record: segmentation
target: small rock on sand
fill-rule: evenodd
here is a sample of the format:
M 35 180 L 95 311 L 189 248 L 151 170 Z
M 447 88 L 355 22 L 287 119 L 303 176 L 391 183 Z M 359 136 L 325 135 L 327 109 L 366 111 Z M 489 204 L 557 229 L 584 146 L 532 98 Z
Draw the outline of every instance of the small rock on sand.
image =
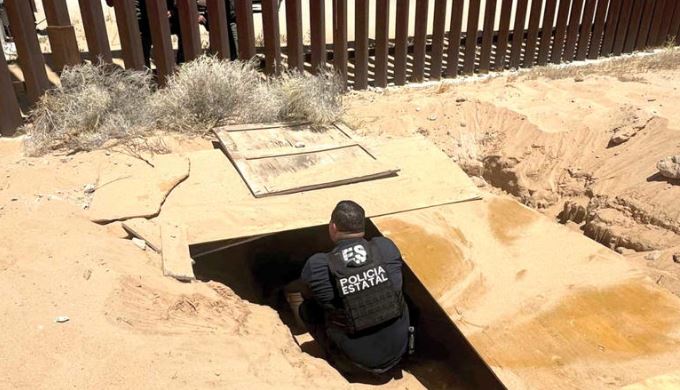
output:
M 673 255 L 673 261 L 676 263 L 680 264 L 680 253 L 677 253 Z
M 667 157 L 661 160 L 657 164 L 657 168 L 662 175 L 667 178 L 674 179 L 680 179 L 680 155 L 676 155 Z
M 146 247 L 147 245 L 145 241 L 137 238 L 132 237 L 132 243 L 136 246 L 142 250 L 146 250 Z
M 96 189 L 95 185 L 93 184 L 87 184 L 84 188 L 84 193 L 89 194 L 94 193 Z
M 645 255 L 645 259 L 652 261 L 654 261 L 658 259 L 661 255 L 662 254 L 658 251 L 653 251 Z
M 71 319 L 67 316 L 59 316 L 55 318 L 55 322 L 58 323 L 64 323 L 69 321 Z

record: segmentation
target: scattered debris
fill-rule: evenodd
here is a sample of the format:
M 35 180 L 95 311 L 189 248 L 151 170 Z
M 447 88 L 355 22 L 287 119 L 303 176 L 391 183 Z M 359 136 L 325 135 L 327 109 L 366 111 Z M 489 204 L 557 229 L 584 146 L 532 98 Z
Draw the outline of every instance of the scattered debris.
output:
M 645 259 L 652 261 L 654 261 L 660 258 L 661 254 L 661 252 L 659 251 L 652 251 L 645 256 Z
M 437 116 L 435 115 L 429 115 L 427 119 L 431 121 L 435 121 L 437 120 Z
M 579 76 L 578 76 L 574 78 L 574 81 L 578 83 L 579 82 L 583 82 L 584 80 L 584 78 Z
M 135 237 L 134 236 L 131 240 L 133 244 L 142 250 L 146 250 L 147 245 L 145 241 Z
M 85 270 L 83 274 L 83 278 L 86 280 L 89 280 L 91 276 L 92 272 L 92 270 L 88 269 L 86 270 Z
M 70 321 L 70 318 L 67 316 L 59 316 L 55 318 L 55 322 L 58 323 L 64 323 Z
M 13 202 L 18 201 L 18 199 L 19 198 L 14 197 L 9 200 Z
M 87 184 L 84 188 L 84 193 L 87 194 L 91 194 L 95 192 L 96 188 L 97 187 L 93 184 Z
M 466 101 L 466 99 L 462 97 L 458 97 L 460 98 L 456 98 L 455 102 L 457 103 L 461 103 Z
M 680 179 L 680 155 L 676 155 L 674 156 L 669 156 L 661 160 L 657 164 L 657 168 L 662 176 L 671 179 Z
M 296 148 L 304 148 L 305 146 L 306 145 L 302 142 L 296 142 L 294 146 Z

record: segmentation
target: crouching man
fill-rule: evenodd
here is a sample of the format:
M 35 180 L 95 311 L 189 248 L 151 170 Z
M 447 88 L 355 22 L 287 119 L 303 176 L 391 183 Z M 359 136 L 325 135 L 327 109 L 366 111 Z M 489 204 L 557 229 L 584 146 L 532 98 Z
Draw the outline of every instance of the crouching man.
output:
M 329 235 L 335 246 L 330 252 L 315 254 L 306 263 L 301 274 L 303 301 L 298 310 L 299 318 L 316 341 L 324 348 L 331 363 L 344 373 L 354 373 L 367 372 L 375 374 L 384 373 L 397 365 L 407 350 L 409 331 L 409 315 L 402 293 L 402 260 L 399 250 L 392 241 L 381 236 L 368 241 L 364 239 L 365 213 L 361 206 L 352 201 L 341 201 L 333 210 L 329 227 Z M 289 303 L 296 300 L 288 289 Z

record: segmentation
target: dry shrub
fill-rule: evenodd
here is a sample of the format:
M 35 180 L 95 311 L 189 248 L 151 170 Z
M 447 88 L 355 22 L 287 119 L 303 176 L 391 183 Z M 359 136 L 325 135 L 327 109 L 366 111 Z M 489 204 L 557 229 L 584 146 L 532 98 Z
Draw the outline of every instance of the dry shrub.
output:
M 342 87 L 337 76 L 326 72 L 317 76 L 295 73 L 285 73 L 278 78 L 268 81 L 255 67 L 254 63 L 222 61 L 214 57 L 204 56 L 182 66 L 177 73 L 169 79 L 166 87 L 155 94 L 152 99 L 151 104 L 160 128 L 186 132 L 205 132 L 217 125 L 228 123 L 248 123 L 295 119 L 308 120 L 315 123 L 327 123 L 338 118 L 341 112 L 341 99 Z
M 589 75 L 603 75 L 615 77 L 622 81 L 642 81 L 645 79 L 639 76 L 641 74 L 661 70 L 671 70 L 680 68 L 680 49 L 673 46 L 667 45 L 665 49 L 657 53 L 641 56 L 630 56 L 614 58 L 605 61 L 593 63 L 581 66 L 548 66 L 536 67 L 529 71 L 510 77 L 514 80 L 516 79 L 533 80 L 540 78 L 554 79 L 577 78 Z
M 99 148 L 110 140 L 122 140 L 140 136 L 147 130 L 151 119 L 146 108 L 147 99 L 152 93 L 149 73 L 126 71 L 111 65 L 82 65 L 65 69 L 61 76 L 61 85 L 45 93 L 30 114 L 31 125 L 27 126 L 26 150 L 29 155 L 41 155 L 54 150 L 85 151 Z
M 284 74 L 279 78 L 274 80 L 271 86 L 279 96 L 281 107 L 279 111 L 279 116 L 281 120 L 292 119 L 306 120 L 316 124 L 325 124 L 330 123 L 338 119 L 342 113 L 342 94 L 344 90 L 340 77 L 335 73 L 325 71 L 315 75 L 293 72 Z

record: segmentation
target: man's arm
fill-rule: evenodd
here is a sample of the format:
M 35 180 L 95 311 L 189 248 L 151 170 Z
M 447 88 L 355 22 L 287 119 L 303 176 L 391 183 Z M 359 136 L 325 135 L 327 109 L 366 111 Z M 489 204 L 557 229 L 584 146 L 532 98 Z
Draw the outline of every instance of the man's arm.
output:
M 314 254 L 306 263 L 301 274 L 301 278 L 308 286 L 314 299 L 322 305 L 332 305 L 332 302 L 335 297 L 333 286 L 330 279 L 330 271 L 328 265 L 328 258 L 326 254 Z
M 376 243 L 385 263 L 386 269 L 394 287 L 398 289 L 402 289 L 403 280 L 402 273 L 403 261 L 402 256 L 397 246 L 387 237 L 377 237 L 372 240 Z

